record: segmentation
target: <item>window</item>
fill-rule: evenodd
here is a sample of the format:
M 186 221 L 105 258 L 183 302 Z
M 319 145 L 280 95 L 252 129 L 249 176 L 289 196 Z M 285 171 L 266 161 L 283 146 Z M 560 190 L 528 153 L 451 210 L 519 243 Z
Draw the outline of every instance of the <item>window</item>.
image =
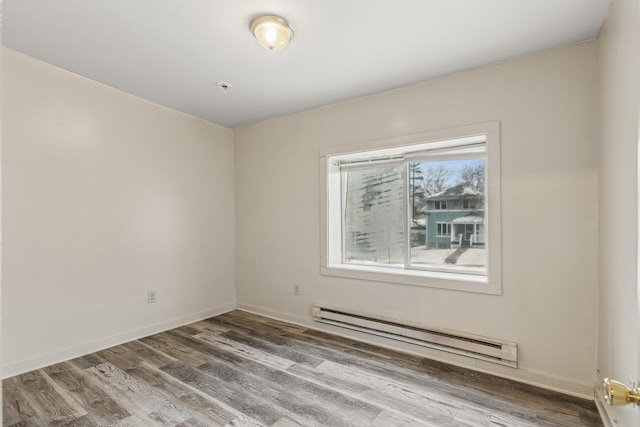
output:
M 387 265 L 403 264 L 404 240 L 404 194 L 403 167 L 401 163 L 396 165 L 368 166 L 343 166 L 341 173 L 344 184 L 343 195 L 343 234 L 342 239 L 344 247 L 343 256 L 344 263 L 369 263 Z
M 464 199 L 463 202 L 463 209 L 475 209 L 477 206 L 477 200 L 473 199 Z
M 323 231 L 321 269 L 322 274 L 396 283 L 438 287 L 489 293 L 500 293 L 499 150 L 498 123 L 488 124 L 418 135 L 321 152 L 323 171 L 322 201 L 324 208 L 322 221 Z M 468 129 L 477 129 L 472 133 L 462 133 Z
M 451 234 L 451 224 L 449 223 L 436 223 L 437 229 L 437 236 L 440 237 L 450 236 Z

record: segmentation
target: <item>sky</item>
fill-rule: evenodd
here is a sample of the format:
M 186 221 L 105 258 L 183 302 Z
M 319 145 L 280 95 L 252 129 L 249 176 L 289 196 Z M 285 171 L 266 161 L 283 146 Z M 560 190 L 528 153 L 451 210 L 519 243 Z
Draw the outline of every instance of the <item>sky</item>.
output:
M 428 168 L 431 167 L 438 167 L 438 165 L 444 165 L 447 169 L 452 171 L 451 175 L 448 180 L 446 184 L 447 187 L 455 185 L 458 179 L 458 172 L 463 168 L 468 165 L 473 165 L 480 164 L 484 163 L 484 159 L 467 159 L 463 160 L 458 160 L 436 161 L 420 162 L 424 177 Z

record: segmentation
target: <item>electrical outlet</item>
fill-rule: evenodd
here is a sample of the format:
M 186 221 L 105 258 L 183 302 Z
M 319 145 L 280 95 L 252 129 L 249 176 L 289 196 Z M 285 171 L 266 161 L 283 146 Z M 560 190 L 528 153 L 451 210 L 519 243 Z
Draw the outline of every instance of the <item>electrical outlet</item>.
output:
M 298 284 L 294 284 L 293 287 L 293 294 L 296 295 L 300 295 L 300 288 Z
M 156 291 L 150 290 L 152 291 L 148 291 L 148 302 L 149 304 L 157 302 L 157 295 Z

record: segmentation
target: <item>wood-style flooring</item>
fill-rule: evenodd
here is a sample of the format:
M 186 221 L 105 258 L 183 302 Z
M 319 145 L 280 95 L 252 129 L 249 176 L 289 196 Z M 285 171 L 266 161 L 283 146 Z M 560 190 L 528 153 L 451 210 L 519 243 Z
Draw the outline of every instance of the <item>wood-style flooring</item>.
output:
M 603 426 L 592 402 L 358 342 L 239 311 L 229 313 L 14 377 L 3 381 L 3 414 L 5 426 L 272 426 L 279 427 L 306 426 Z

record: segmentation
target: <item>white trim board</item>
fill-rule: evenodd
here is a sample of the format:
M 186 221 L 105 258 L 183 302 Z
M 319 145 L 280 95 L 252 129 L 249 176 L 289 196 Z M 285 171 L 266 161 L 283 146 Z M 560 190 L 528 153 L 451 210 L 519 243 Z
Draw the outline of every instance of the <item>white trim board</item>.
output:
M 118 334 L 93 340 L 69 347 L 2 366 L 2 378 L 4 379 L 27 372 L 69 360 L 138 339 L 182 326 L 225 313 L 236 309 L 236 304 L 232 303 L 208 309 L 200 312 L 185 315 Z
M 605 402 L 601 387 L 596 387 L 594 391 L 595 400 L 596 407 L 605 427 L 613 427 L 617 425 L 615 418 L 612 413 L 609 405 Z
M 441 351 L 392 340 L 334 326 L 318 323 L 312 320 L 311 306 L 309 313 L 309 318 L 303 318 L 244 304 L 237 304 L 237 309 L 251 313 L 294 324 L 362 342 L 449 364 L 538 387 L 589 400 L 594 400 L 594 386 L 583 384 L 569 380 L 519 368 L 512 368 L 448 353 Z

